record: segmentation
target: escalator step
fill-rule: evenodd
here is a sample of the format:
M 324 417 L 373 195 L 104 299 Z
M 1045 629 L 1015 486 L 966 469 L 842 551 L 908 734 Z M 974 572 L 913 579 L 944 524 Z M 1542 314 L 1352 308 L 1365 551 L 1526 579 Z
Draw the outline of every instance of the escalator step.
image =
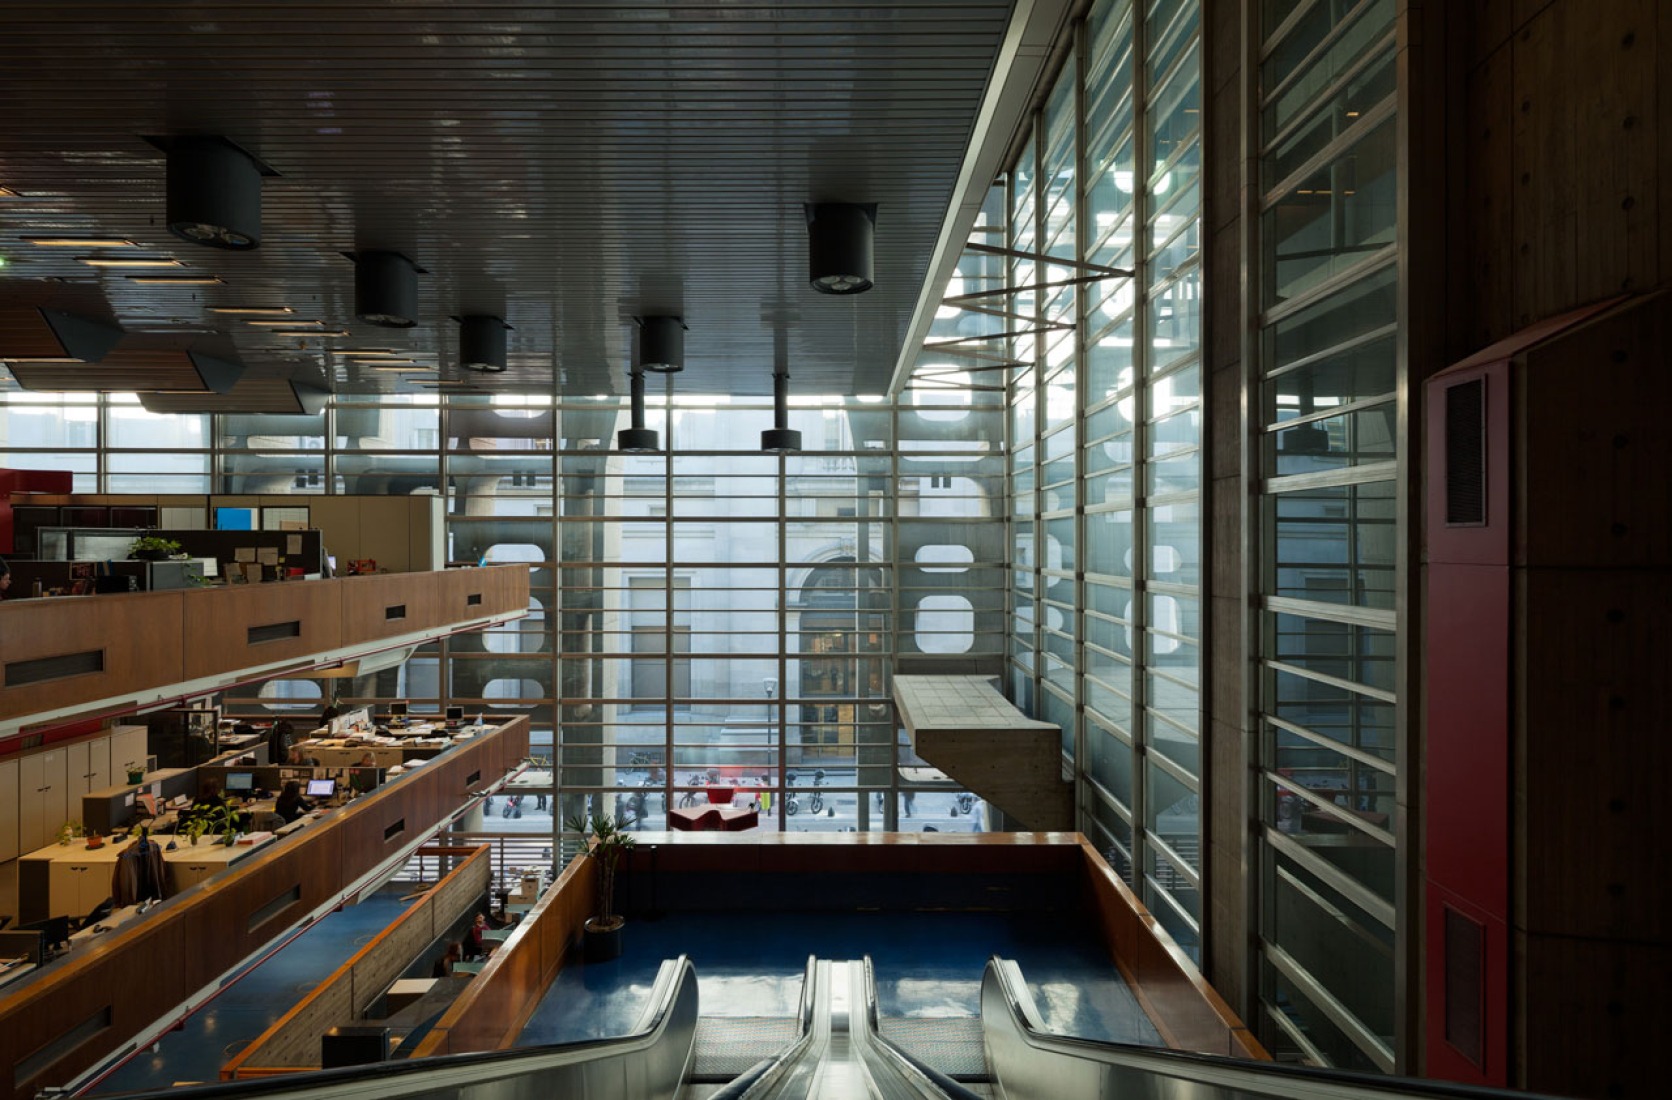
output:
M 958 1081 L 979 1082 L 990 1080 L 984 1049 L 982 1026 L 980 1017 L 946 1017 L 930 1018 L 885 1016 L 878 1019 L 881 1035 L 924 1064 Z
M 730 1081 L 763 1059 L 776 1055 L 799 1037 L 799 1023 L 795 1017 L 699 1017 L 694 1038 L 693 1065 L 689 1079 L 698 1082 Z

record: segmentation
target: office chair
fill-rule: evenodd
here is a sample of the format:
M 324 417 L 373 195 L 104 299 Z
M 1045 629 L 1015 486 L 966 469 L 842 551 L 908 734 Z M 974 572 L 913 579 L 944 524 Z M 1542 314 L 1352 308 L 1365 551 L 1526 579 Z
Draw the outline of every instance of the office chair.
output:
M 114 898 L 108 897 L 96 906 L 83 918 L 75 924 L 75 931 L 80 931 L 92 927 L 110 915 L 114 910 Z

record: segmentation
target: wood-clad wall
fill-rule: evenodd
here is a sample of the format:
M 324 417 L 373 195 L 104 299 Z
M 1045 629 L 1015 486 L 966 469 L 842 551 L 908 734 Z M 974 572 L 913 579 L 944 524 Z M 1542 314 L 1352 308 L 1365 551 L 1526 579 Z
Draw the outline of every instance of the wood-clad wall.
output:
M 136 697 L 135 706 L 147 701 L 146 693 L 166 693 L 174 686 L 215 679 L 236 680 L 240 671 L 282 663 L 304 665 L 318 654 L 355 647 L 373 650 L 380 641 L 420 633 L 440 634 L 456 624 L 527 611 L 530 572 L 523 564 L 479 568 L 143 593 L 0 602 L 0 667 L 7 675 L 0 683 L 0 716 L 13 718 L 78 705 Z M 30 683 L 16 683 L 19 663 L 82 653 L 98 653 L 102 669 Z M 276 639 L 251 638 L 251 628 L 275 627 Z
M 1634 318 L 1628 303 L 1612 322 L 1588 326 L 1529 357 L 1517 406 L 1517 536 L 1512 675 L 1520 686 L 1514 748 L 1511 960 L 1508 1053 L 1509 1086 L 1566 1095 L 1657 1095 L 1665 1089 L 1649 1052 L 1670 1018 L 1658 979 L 1672 959 L 1664 894 L 1667 845 L 1655 814 L 1666 739 L 1664 610 L 1668 603 L 1666 516 L 1672 514 L 1659 426 L 1666 355 L 1665 305 L 1651 302 Z M 1445 279 L 1447 314 L 1445 366 L 1543 320 L 1619 295 L 1643 296 L 1672 285 L 1672 5 L 1660 0 L 1480 0 L 1444 6 L 1447 70 L 1410 75 L 1428 97 L 1446 102 L 1445 204 L 1443 269 L 1422 271 Z M 1444 1062 L 1447 1052 L 1424 1050 L 1419 1072 Z M 1431 1010 L 1441 999 L 1431 987 L 1421 997 Z M 1621 410 L 1635 405 L 1654 410 L 1647 418 Z
M 412 1057 L 496 1050 L 511 1047 L 581 937 L 583 922 L 597 911 L 597 874 L 590 860 L 576 857 L 492 956 L 488 963 L 420 1043 Z
M 324 819 L 240 863 L 212 881 L 166 901 L 150 913 L 97 940 L 0 1002 L 0 1064 L 18 1068 L 0 1081 L 0 1100 L 25 1100 L 43 1086 L 62 1085 L 116 1051 L 304 916 L 337 898 L 362 877 L 423 838 L 459 806 L 466 791 L 527 755 L 528 719 L 522 717 L 462 744 L 418 770 L 355 801 L 347 810 Z M 82 1028 L 80 1042 L 63 1042 Z
M 1086 882 L 1113 961 L 1168 1047 L 1245 1059 L 1270 1060 L 1263 1047 L 1145 907 L 1088 842 L 1082 841 Z
M 1574 307 L 1623 293 L 1641 293 L 1665 284 L 1672 275 L 1672 67 L 1666 62 L 1672 43 L 1672 6 L 1657 0 L 1482 0 L 1446 6 L 1448 43 L 1458 51 L 1464 102 L 1452 114 L 1460 162 L 1450 181 L 1451 202 L 1448 288 L 1455 307 L 1453 360 Z

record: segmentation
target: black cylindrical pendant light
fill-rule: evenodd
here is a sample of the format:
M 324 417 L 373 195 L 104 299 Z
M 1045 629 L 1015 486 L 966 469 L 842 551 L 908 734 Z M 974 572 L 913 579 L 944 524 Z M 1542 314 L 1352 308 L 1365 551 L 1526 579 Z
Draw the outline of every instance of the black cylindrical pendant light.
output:
M 364 251 L 354 256 L 356 267 L 355 287 L 356 301 L 356 314 L 361 321 L 382 327 L 407 328 L 415 326 L 418 309 L 417 268 L 405 255 L 390 251 Z
M 774 427 L 763 431 L 761 437 L 761 450 L 765 452 L 782 453 L 800 451 L 802 442 L 801 431 L 789 429 L 787 405 L 789 378 L 786 372 L 774 372 Z
M 203 245 L 232 250 L 249 250 L 259 246 L 261 235 L 261 167 L 255 160 L 228 142 L 207 138 L 199 140 L 181 139 L 167 150 L 166 216 L 169 230 L 178 237 Z
M 500 317 L 489 315 L 465 315 L 457 319 L 460 323 L 459 346 L 460 365 L 467 370 L 489 373 L 505 372 L 507 364 L 507 332 L 509 328 Z
M 680 318 L 671 316 L 653 316 L 643 318 L 640 323 L 638 366 L 644 370 L 661 373 L 671 373 L 682 371 L 684 366 L 684 335 L 686 327 Z
M 818 203 L 806 207 L 809 230 L 809 278 L 814 289 L 823 293 L 841 295 L 861 293 L 874 286 L 874 229 L 876 208 L 874 204 Z
M 630 371 L 630 427 L 618 432 L 618 449 L 625 452 L 638 453 L 656 452 L 660 449 L 658 432 L 645 428 L 645 381 L 643 372 L 637 369 Z

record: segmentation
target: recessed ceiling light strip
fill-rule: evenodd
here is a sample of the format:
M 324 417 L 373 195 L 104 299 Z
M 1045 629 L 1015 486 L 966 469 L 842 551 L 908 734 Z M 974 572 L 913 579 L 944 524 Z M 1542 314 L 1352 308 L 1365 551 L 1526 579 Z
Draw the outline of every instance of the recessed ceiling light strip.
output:
M 136 242 L 126 238 L 59 235 L 61 236 L 24 236 L 19 239 L 25 243 L 45 247 L 119 248 L 130 248 L 139 247 Z
M 79 262 L 89 266 L 107 268 L 139 268 L 162 267 L 179 267 L 184 266 L 180 260 L 164 257 L 131 258 L 101 257 L 85 257 L 78 257 Z

